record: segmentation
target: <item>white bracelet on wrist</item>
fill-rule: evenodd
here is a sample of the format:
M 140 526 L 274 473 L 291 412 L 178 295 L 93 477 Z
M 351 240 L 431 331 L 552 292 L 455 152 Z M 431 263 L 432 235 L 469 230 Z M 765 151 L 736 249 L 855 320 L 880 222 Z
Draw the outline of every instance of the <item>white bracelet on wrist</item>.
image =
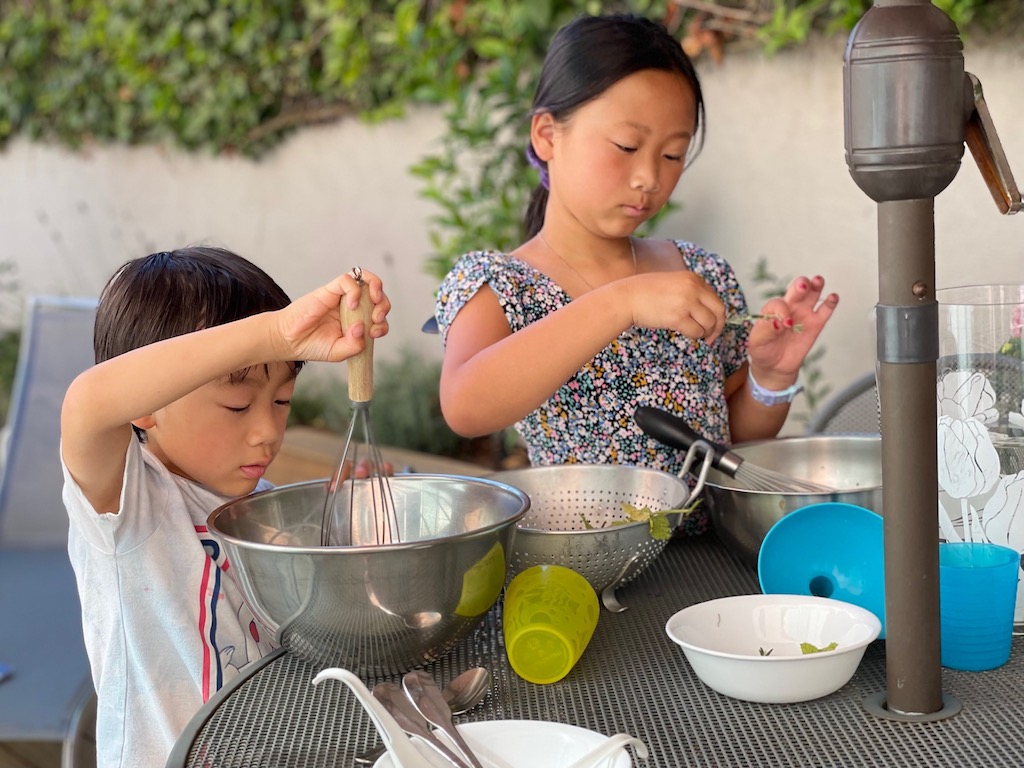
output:
M 773 390 L 765 388 L 756 381 L 752 372 L 752 368 L 748 368 L 748 378 L 752 397 L 757 402 L 766 406 L 772 406 L 791 403 L 799 393 L 804 390 L 804 386 L 798 382 L 783 390 Z

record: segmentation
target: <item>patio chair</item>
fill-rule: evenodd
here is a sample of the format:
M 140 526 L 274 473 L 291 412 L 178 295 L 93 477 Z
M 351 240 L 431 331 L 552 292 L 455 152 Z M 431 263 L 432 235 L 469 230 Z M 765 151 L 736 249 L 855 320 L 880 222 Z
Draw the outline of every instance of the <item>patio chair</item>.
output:
M 73 379 L 94 361 L 92 337 L 96 303 L 95 299 L 83 299 L 35 296 L 28 299 L 9 414 L 6 458 L 0 473 L 0 545 L 26 547 L 65 546 L 68 523 L 61 496 L 63 481 L 59 460 L 60 414 L 64 394 Z
M 90 690 L 87 695 L 80 703 L 73 716 L 62 747 L 61 768 L 97 768 L 97 758 L 95 732 L 97 699 L 95 692 Z
M 76 713 L 93 691 L 82 631 L 80 606 L 74 574 L 67 553 L 68 520 L 61 498 L 63 479 L 59 461 L 60 413 L 64 393 L 75 376 L 93 363 L 92 340 L 95 300 L 32 296 L 27 303 L 9 415 L 6 459 L 0 471 L 0 661 L 13 669 L 10 678 L 0 684 L 0 742 L 41 742 L 62 745 L 69 732 Z
M 868 372 L 858 378 L 826 402 L 809 419 L 806 430 L 807 434 L 820 433 L 880 433 L 880 409 L 874 372 Z M 998 408 L 1001 413 L 1017 410 L 1024 398 L 1024 362 L 1019 358 L 998 353 L 964 353 L 943 356 L 937 362 L 937 378 L 948 372 L 962 370 L 986 373 L 998 396 Z
M 849 434 L 871 433 L 876 434 L 880 432 L 880 415 L 876 387 L 875 373 L 871 371 L 860 376 L 842 390 L 834 395 L 812 414 L 807 424 L 806 433 Z

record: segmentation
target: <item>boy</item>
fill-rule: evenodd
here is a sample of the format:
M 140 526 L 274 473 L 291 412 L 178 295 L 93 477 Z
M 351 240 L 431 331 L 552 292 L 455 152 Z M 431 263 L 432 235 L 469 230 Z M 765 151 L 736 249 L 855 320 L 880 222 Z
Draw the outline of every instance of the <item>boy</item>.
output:
M 69 550 L 82 603 L 84 634 L 98 697 L 97 726 L 99 766 L 163 766 L 177 737 L 202 703 L 247 664 L 261 658 L 272 646 L 269 633 L 251 613 L 216 540 L 205 529 L 208 514 L 230 499 L 270 487 L 262 476 L 281 448 L 296 376 L 304 360 L 341 361 L 362 350 L 367 332 L 374 339 L 387 333 L 389 304 L 378 277 L 362 271 L 363 286 L 348 273 L 292 303 L 276 283 L 259 268 L 228 250 L 193 246 L 129 261 L 117 271 L 101 293 L 94 336 L 97 365 L 80 375 L 67 390 L 61 416 L 64 501 L 70 517 Z M 338 314 L 342 300 L 354 308 L 362 290 L 369 290 L 373 305 L 371 327 L 356 323 L 343 335 Z

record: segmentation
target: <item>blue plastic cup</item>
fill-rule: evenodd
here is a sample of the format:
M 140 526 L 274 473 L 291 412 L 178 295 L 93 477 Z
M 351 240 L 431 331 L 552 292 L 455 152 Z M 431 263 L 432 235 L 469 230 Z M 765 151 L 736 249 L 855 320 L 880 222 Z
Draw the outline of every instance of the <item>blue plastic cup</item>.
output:
M 1006 663 L 1010 657 L 1018 576 L 1021 561 L 1020 554 L 1008 547 L 980 542 L 951 542 L 939 544 L 941 620 L 941 664 L 948 668 L 972 671 L 994 669 Z

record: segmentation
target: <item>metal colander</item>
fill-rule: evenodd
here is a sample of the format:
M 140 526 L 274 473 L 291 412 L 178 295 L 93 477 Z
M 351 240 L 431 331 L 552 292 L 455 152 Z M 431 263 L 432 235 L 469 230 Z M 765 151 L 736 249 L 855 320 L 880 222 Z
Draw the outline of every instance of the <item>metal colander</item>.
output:
M 623 502 L 654 511 L 683 508 L 691 491 L 684 480 L 660 470 L 622 465 L 567 464 L 494 472 L 489 478 L 523 490 L 531 499 L 530 510 L 517 523 L 508 578 L 531 566 L 550 563 L 566 566 L 580 573 L 605 599 L 605 605 L 614 610 L 614 589 L 637 576 L 661 553 L 667 541 L 651 538 L 647 522 L 634 522 L 612 526 L 613 522 L 628 519 L 623 508 Z M 672 528 L 679 524 L 680 514 L 668 518 Z

